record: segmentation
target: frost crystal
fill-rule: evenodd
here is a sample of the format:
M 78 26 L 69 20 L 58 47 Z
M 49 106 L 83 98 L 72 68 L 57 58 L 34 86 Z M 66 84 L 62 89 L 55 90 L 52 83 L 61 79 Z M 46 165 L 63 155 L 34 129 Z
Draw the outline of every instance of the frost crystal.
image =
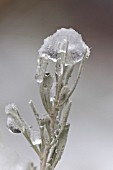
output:
M 71 64 L 76 63 L 82 60 L 85 54 L 88 57 L 90 53 L 90 49 L 89 48 L 84 42 L 82 39 L 81 35 L 71 28 L 68 29 L 62 28 L 60 30 L 56 30 L 58 31 L 52 35 L 48 37 L 44 40 L 44 43 L 39 50 L 39 55 L 45 54 L 49 56 L 47 57 L 55 62 L 56 62 L 59 56 L 58 53 L 61 52 L 65 53 L 65 54 L 68 58 L 67 60 L 66 58 L 67 64 Z

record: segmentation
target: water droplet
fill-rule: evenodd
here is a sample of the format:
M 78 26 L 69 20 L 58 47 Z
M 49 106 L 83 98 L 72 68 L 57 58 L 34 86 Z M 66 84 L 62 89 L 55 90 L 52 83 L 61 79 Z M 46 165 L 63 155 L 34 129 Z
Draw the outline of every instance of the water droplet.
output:
M 41 139 L 38 131 L 35 131 L 31 129 L 30 132 L 30 138 L 32 142 L 33 145 L 38 145 L 42 143 L 42 140 Z
M 17 124 L 16 123 L 14 118 L 10 115 L 8 115 L 7 118 L 7 126 L 10 132 L 13 133 L 21 133 L 21 131 Z

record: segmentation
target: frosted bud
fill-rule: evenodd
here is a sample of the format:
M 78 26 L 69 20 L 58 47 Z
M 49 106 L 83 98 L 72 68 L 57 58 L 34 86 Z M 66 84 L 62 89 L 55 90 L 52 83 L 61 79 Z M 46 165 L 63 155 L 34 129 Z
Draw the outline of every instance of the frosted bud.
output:
M 8 104 L 5 108 L 5 113 L 8 114 L 18 114 L 18 109 L 14 103 L 10 103 L 12 104 Z
M 5 108 L 5 112 L 7 116 L 7 126 L 10 132 L 15 133 L 19 133 L 24 132 L 25 128 L 25 123 L 21 118 L 19 114 L 18 109 L 14 103 L 10 104 L 8 104 Z

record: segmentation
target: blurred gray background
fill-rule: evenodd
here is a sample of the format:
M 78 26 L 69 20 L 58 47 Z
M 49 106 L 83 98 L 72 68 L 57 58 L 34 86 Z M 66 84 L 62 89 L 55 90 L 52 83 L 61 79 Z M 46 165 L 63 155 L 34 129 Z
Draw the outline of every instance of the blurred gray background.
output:
M 32 99 L 40 112 L 43 112 L 43 108 L 39 96 L 38 86 L 35 81 L 34 78 L 36 67 L 37 52 L 43 42 L 43 39 L 53 33 L 59 28 L 64 27 L 68 28 L 71 27 L 82 34 L 84 40 L 91 48 L 91 57 L 85 64 L 83 73 L 76 91 L 72 97 L 73 103 L 69 119 L 71 126 L 68 140 L 64 154 L 56 169 L 57 170 L 113 170 L 113 0 L 35 0 L 0 0 L 0 139 L 1 147 L 7 148 L 9 157 L 5 155 L 5 148 L 0 154 L 0 170 L 16 169 L 13 165 L 7 166 L 17 158 L 13 158 L 13 152 L 17 152 L 20 156 L 21 159 L 34 161 L 37 166 L 38 164 L 38 158 L 23 136 L 19 135 L 14 135 L 9 132 L 6 127 L 6 116 L 4 113 L 4 108 L 7 103 L 15 102 L 21 113 L 28 123 L 34 124 L 36 123 L 31 110 L 28 104 L 29 100 Z

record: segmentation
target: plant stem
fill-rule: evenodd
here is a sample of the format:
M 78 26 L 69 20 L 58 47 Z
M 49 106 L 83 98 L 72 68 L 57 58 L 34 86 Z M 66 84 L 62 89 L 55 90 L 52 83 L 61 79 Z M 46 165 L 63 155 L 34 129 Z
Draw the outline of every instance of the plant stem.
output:
M 51 147 L 46 145 L 44 150 L 43 157 L 43 158 L 40 165 L 40 170 L 45 170 L 48 157 L 50 149 L 50 148 Z
M 81 62 L 79 68 L 77 77 L 74 85 L 71 91 L 70 92 L 68 97 L 70 97 L 74 91 L 77 85 L 81 75 L 83 69 L 83 65 L 86 59 L 86 57 L 84 57 Z

